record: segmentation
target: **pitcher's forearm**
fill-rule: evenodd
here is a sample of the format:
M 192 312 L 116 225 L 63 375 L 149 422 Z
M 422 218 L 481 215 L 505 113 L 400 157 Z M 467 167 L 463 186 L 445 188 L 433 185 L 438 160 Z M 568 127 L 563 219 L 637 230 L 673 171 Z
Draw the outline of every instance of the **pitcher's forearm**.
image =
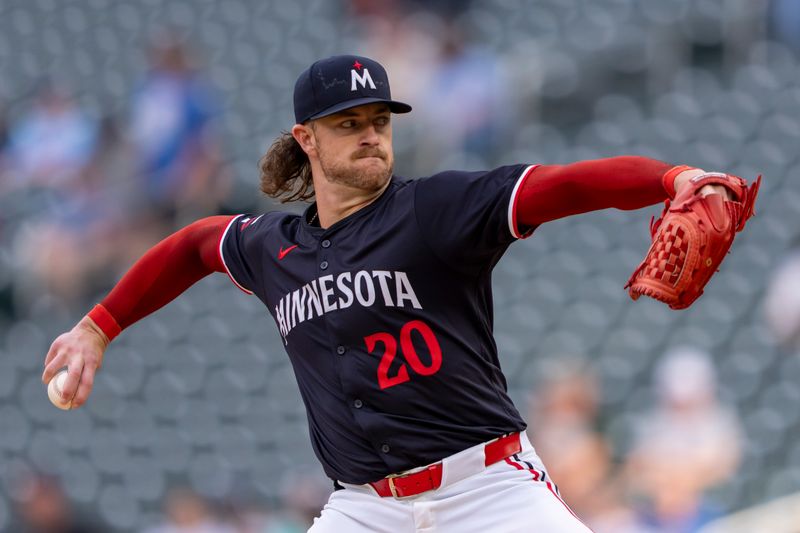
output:
M 88 315 L 110 340 L 128 326 L 159 309 L 174 299 L 202 278 L 214 272 L 225 272 L 224 266 L 218 252 L 219 239 L 233 216 L 214 216 L 199 220 L 168 237 L 146 252 L 120 280 L 108 295 Z
M 565 165 L 543 165 L 535 168 L 523 186 L 517 206 L 517 219 L 521 224 L 530 227 L 570 215 L 608 208 L 615 208 L 628 210 L 641 208 L 661 202 L 674 195 L 674 181 L 676 176 L 692 167 L 678 167 L 650 158 L 635 156 L 620 156 L 604 159 L 583 161 Z

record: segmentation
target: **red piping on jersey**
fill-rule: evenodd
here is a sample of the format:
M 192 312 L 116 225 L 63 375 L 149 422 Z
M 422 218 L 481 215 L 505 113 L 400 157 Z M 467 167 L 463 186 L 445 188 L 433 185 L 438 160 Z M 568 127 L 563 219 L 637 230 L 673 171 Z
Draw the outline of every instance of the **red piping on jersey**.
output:
M 528 237 L 532 234 L 532 230 L 527 231 L 524 235 L 520 232 L 517 222 L 517 206 L 521 191 L 524 185 L 531 173 L 538 165 L 531 165 L 525 170 L 518 180 L 512 193 L 513 195 L 510 213 L 511 217 L 510 224 L 511 231 L 513 236 L 518 239 L 523 239 Z
M 222 252 L 224 239 L 230 229 L 237 220 L 237 219 L 243 215 L 239 214 L 232 218 L 225 229 L 220 236 L 218 242 L 217 249 L 219 260 L 223 266 L 225 272 L 229 278 L 234 284 L 237 287 L 242 291 L 249 295 L 253 295 L 253 292 L 247 289 L 236 280 L 228 268 Z M 242 230 L 254 220 L 250 219 L 247 224 L 243 226 Z

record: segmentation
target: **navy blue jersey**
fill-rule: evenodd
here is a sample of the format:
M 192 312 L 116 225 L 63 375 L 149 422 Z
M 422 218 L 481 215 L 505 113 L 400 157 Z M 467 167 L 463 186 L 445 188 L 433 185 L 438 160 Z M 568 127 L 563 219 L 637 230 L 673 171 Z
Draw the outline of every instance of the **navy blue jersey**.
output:
M 259 297 L 271 312 L 286 346 L 307 412 L 312 445 L 328 476 L 339 481 L 360 484 L 376 480 L 389 474 L 428 464 L 504 433 L 525 430 L 525 424 L 509 398 L 493 335 L 491 271 L 510 243 L 521 236 L 514 219 L 514 204 L 519 186 L 532 168 L 517 164 L 485 172 L 447 172 L 409 182 L 396 177 L 377 200 L 326 229 L 310 225 L 307 216 L 276 212 L 260 215 L 241 215 L 232 221 L 221 239 L 220 253 L 232 279 L 240 288 Z

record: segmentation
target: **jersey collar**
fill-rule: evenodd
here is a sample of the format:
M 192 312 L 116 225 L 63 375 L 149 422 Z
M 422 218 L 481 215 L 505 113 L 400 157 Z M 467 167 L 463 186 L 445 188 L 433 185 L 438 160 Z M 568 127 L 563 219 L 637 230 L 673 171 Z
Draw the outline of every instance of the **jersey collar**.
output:
M 317 212 L 317 203 L 315 202 L 306 208 L 301 217 L 301 227 L 308 233 L 318 239 L 325 235 L 337 230 L 366 215 L 383 203 L 398 189 L 403 180 L 393 174 L 390 184 L 376 200 L 366 206 L 338 221 L 327 229 L 324 229 L 317 225 L 317 220 L 313 226 L 309 222 Z

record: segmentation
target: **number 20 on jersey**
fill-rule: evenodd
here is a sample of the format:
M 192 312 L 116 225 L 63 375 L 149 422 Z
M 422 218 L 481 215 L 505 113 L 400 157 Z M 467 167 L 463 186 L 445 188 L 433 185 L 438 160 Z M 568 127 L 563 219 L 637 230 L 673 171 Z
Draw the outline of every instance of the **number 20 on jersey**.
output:
M 383 353 L 377 371 L 378 384 L 382 390 L 405 382 L 411 379 L 408 367 L 418 375 L 427 376 L 435 374 L 441 368 L 442 356 L 441 347 L 433 331 L 427 324 L 420 320 L 412 320 L 403 325 L 399 333 L 400 354 L 404 360 L 395 374 L 390 377 L 389 373 L 393 362 L 398 353 L 398 341 L 392 334 L 384 332 L 375 333 L 364 338 L 369 353 L 375 353 L 376 349 L 380 350 L 378 344 L 383 344 Z M 430 358 L 430 363 L 426 363 L 421 360 L 413 343 L 412 334 L 419 334 L 426 345 Z

